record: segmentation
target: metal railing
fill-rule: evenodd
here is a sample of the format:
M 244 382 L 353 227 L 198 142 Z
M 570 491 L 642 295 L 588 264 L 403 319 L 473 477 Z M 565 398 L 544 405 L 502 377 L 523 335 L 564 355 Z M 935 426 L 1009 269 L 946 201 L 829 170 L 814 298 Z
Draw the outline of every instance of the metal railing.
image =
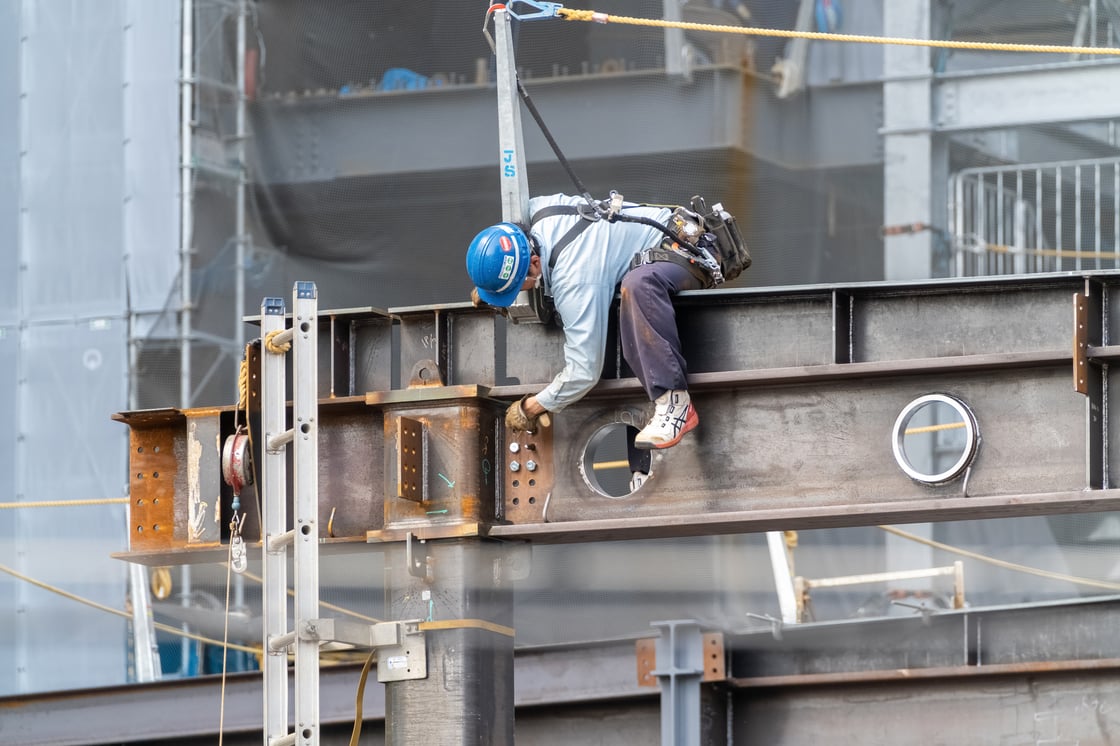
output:
M 951 273 L 959 277 L 1120 268 L 1120 159 L 1112 158 L 964 169 L 951 177 L 949 187 L 949 214 Z

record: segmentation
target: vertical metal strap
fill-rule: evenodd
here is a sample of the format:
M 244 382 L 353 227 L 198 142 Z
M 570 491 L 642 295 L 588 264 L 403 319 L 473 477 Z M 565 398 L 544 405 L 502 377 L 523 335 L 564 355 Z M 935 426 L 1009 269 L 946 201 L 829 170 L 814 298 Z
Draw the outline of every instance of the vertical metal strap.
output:
M 517 95 L 517 78 L 510 15 L 505 9 L 499 9 L 494 12 L 498 113 L 498 124 L 500 156 L 502 213 L 503 221 L 526 224 L 528 220 L 528 190 L 526 161 L 522 128 L 520 105 Z
M 269 548 L 270 540 L 282 536 L 286 529 L 286 448 L 267 447 L 269 440 L 282 434 L 286 428 L 285 355 L 271 353 L 262 344 L 261 365 L 261 416 L 264 435 L 262 484 L 263 516 L 262 606 L 265 642 L 263 659 L 265 744 L 286 736 L 288 719 L 288 658 L 286 649 L 274 651 L 267 645 L 270 638 L 287 633 L 287 547 Z M 261 309 L 261 324 L 262 338 L 267 340 L 270 333 L 283 331 L 285 327 L 285 306 L 282 298 L 264 298 Z
M 319 617 L 318 497 L 318 460 L 317 437 L 318 420 L 317 317 L 317 289 L 313 282 L 297 282 L 294 289 L 293 310 L 293 371 L 294 525 L 295 614 L 298 626 L 308 625 Z M 296 683 L 295 702 L 295 741 L 302 746 L 319 746 L 319 642 L 314 635 L 297 634 L 295 654 Z

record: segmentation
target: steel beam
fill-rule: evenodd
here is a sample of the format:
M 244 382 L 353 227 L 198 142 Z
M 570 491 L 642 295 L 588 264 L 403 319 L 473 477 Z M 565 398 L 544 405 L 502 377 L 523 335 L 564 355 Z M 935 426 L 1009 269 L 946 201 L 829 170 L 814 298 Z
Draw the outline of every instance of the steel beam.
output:
M 735 65 L 701 65 L 693 68 L 688 83 L 657 70 L 534 78 L 523 82 L 570 161 L 628 159 L 688 149 L 703 151 L 739 151 L 792 168 L 832 168 L 881 163 L 882 155 L 876 128 L 866 126 L 867 113 L 879 107 L 882 95 L 879 82 L 814 89 L 813 96 L 793 104 L 775 99 L 770 83 Z M 463 84 L 423 90 L 301 96 L 293 94 L 254 102 L 253 171 L 264 184 L 297 184 L 337 179 L 463 169 L 493 169 L 493 154 L 499 150 L 493 87 Z M 611 111 L 614 122 L 661 121 L 668 111 L 693 113 L 674 118 L 673 127 L 604 127 L 592 138 L 563 136 L 588 129 L 588 112 Z M 550 147 L 535 126 L 525 127 L 525 161 L 543 162 L 555 159 Z M 363 133 L 372 131 L 411 133 L 383 149 L 364 148 Z M 454 112 L 456 128 L 443 127 L 449 112 Z M 789 107 L 796 106 L 799 116 L 790 118 Z
M 0 699 L 0 741 L 25 746 L 93 746 L 97 744 L 141 743 L 156 744 L 189 737 L 216 736 L 222 686 L 219 677 L 209 676 L 118 687 L 35 694 Z M 599 644 L 520 650 L 516 656 L 516 683 L 513 696 L 520 709 L 639 698 L 656 700 L 656 691 L 639 686 L 635 674 L 634 641 L 625 640 Z M 225 734 L 260 732 L 262 719 L 262 681 L 260 673 L 229 674 L 225 686 Z M 320 675 L 321 699 L 320 722 L 325 726 L 352 723 L 361 664 L 325 666 Z M 376 683 L 371 672 L 364 694 L 363 715 L 368 722 L 385 718 L 385 687 Z
M 1057 736 L 1086 743 L 1106 743 L 1099 728 L 1113 727 L 1115 715 L 1107 704 L 1120 697 L 1120 648 L 1114 629 L 1120 601 L 1115 597 L 1080 601 L 939 612 L 898 618 L 784 626 L 727 633 L 723 639 L 730 656 L 727 675 L 732 743 L 800 744 L 814 737 L 826 743 L 891 744 L 1007 742 L 1024 743 Z M 223 686 L 217 676 L 109 688 L 24 695 L 0 700 L 0 737 L 28 746 L 183 742 L 178 739 L 212 737 L 219 721 L 199 715 L 215 711 Z M 658 689 L 640 684 L 637 651 L 643 641 L 630 639 L 599 643 L 518 649 L 514 655 L 517 720 L 558 723 L 616 701 L 648 721 L 641 734 L 618 743 L 645 743 L 657 729 L 657 711 L 642 704 L 656 701 Z M 225 684 L 225 735 L 261 732 L 261 674 L 231 674 Z M 359 664 L 325 667 L 321 673 L 322 724 L 347 726 L 353 720 Z M 362 704 L 367 726 L 385 717 L 385 688 L 370 681 Z
M 588 448 L 602 428 L 643 422 L 648 401 L 624 364 L 612 365 L 592 394 L 556 416 L 552 429 L 516 444 L 532 452 L 536 472 L 520 469 L 529 451 L 513 455 L 498 416 L 507 401 L 541 388 L 562 365 L 562 331 L 550 326 L 503 325 L 468 304 L 394 310 L 374 320 L 366 310 L 320 314 L 319 324 L 333 327 L 319 358 L 348 373 L 320 378 L 318 439 L 321 454 L 318 535 L 327 551 L 334 545 L 403 540 L 407 532 L 423 539 L 486 535 L 548 542 L 631 538 L 1109 510 L 1118 504 L 1106 480 L 1115 438 L 1102 411 L 1109 375 L 1094 376 L 1094 398 L 1074 391 L 1074 364 L 1101 370 L 1118 355 L 1102 331 L 1118 313 L 1109 294 L 1117 273 L 1020 278 L 683 293 L 676 307 L 702 427 L 676 448 L 653 455 L 652 479 L 633 495 L 604 495 L 587 477 L 596 457 Z M 117 418 L 132 427 L 133 523 L 129 559 L 156 564 L 196 561 L 223 546 L 216 529 L 227 520 L 231 495 L 219 478 L 216 443 L 234 427 L 231 408 L 122 413 Z M 967 478 L 933 487 L 913 481 L 897 466 L 889 446 L 891 425 L 908 402 L 929 392 L 949 392 L 967 402 L 976 416 L 982 442 Z M 398 497 L 401 418 L 420 423 L 427 476 L 420 501 Z M 406 388 L 370 390 L 365 385 L 408 377 Z M 1075 317 L 1089 330 L 1075 356 Z M 1074 297 L 1090 300 L 1077 318 Z M 622 361 L 615 347 L 607 358 Z
M 947 132 L 1114 119 L 1120 117 L 1120 107 L 1112 93 L 1120 82 L 1120 62 L 1100 60 L 1041 65 L 938 75 L 934 93 L 933 126 L 938 131 Z

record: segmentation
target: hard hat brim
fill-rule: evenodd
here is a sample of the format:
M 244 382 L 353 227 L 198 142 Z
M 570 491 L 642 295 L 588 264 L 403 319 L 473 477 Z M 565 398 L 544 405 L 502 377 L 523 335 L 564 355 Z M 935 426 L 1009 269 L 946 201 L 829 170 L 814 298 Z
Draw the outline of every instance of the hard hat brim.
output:
M 482 288 L 477 288 L 479 297 L 488 305 L 505 308 L 510 307 L 522 289 L 523 281 L 500 293 L 493 292 Z

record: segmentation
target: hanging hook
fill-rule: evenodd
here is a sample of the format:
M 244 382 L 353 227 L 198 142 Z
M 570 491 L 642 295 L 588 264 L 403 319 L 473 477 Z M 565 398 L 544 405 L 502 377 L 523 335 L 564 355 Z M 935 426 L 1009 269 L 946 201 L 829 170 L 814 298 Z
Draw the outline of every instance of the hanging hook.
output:
M 562 3 L 550 2 L 539 2 L 535 0 L 512 0 L 514 1 L 505 3 L 505 8 L 508 14 L 513 18 L 517 20 L 528 20 L 557 17 L 559 9 L 563 7 Z M 514 6 L 519 4 L 527 5 L 536 9 L 536 12 L 530 13 L 519 13 L 512 10 Z
M 247 514 L 241 515 L 240 520 L 235 512 L 230 524 L 230 565 L 232 570 L 239 574 L 243 573 L 247 567 L 247 556 L 245 544 L 241 535 L 241 531 Z

